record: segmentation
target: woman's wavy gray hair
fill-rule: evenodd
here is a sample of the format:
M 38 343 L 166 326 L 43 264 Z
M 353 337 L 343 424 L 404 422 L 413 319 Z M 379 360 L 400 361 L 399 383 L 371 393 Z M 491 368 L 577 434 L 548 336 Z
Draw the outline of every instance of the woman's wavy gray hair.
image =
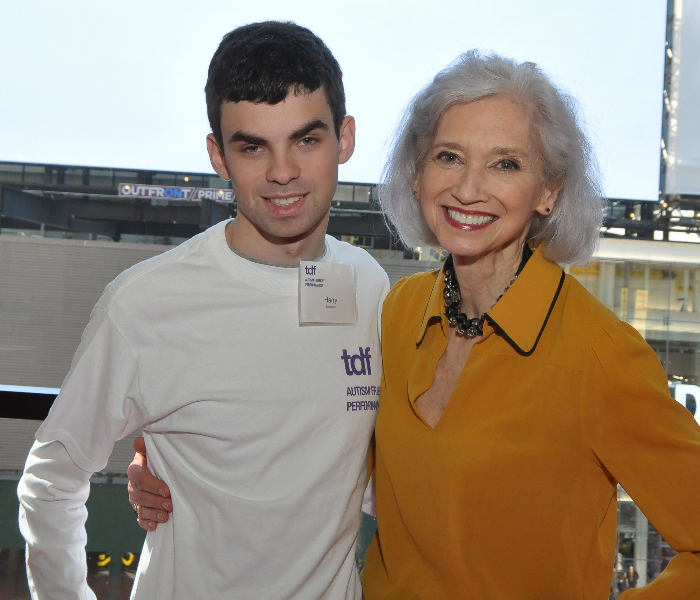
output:
M 383 185 L 380 192 L 381 206 L 403 243 L 410 248 L 440 245 L 423 217 L 420 203 L 413 198 L 414 184 L 423 167 L 442 115 L 451 107 L 498 95 L 506 97 L 528 108 L 532 115 L 532 145 L 542 162 L 542 186 L 564 182 L 550 216 L 534 215 L 528 236 L 536 245 L 544 244 L 543 252 L 547 259 L 560 263 L 585 263 L 596 249 L 603 212 L 602 192 L 596 159 L 579 121 L 577 103 L 573 97 L 558 89 L 533 62 L 520 63 L 493 53 L 484 57 L 474 50 L 462 55 L 416 95 L 408 107 L 395 136 L 393 146 L 383 173 Z

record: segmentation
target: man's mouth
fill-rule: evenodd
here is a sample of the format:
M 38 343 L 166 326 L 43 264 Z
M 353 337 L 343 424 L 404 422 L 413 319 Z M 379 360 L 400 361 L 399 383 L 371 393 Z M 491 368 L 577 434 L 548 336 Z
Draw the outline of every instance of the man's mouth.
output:
M 484 225 L 496 219 L 495 215 L 479 214 L 465 214 L 459 211 L 448 208 L 446 210 L 448 216 L 455 221 L 461 224 L 468 225 L 473 225 L 477 226 Z
M 265 198 L 270 202 L 276 206 L 289 206 L 301 200 L 305 197 L 305 193 L 304 195 L 293 196 L 284 198 Z

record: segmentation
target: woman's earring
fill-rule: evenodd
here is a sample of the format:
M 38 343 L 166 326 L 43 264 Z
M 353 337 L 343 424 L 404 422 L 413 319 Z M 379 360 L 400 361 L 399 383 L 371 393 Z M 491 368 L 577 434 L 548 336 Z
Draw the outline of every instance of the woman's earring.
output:
M 545 207 L 545 212 L 548 213 L 550 213 L 551 210 L 548 206 L 546 209 Z

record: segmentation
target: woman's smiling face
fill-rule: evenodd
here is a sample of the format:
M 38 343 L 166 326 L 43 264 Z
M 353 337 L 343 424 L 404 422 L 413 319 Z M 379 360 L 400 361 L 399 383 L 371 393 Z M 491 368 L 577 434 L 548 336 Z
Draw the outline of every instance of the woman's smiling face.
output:
M 505 97 L 495 96 L 462 105 L 456 105 L 447 110 L 439 122 L 435 138 L 415 187 L 427 223 L 443 248 L 455 255 L 473 260 L 501 251 L 514 244 L 523 245 L 534 213 L 550 214 L 559 188 L 547 189 L 542 186 L 542 164 L 531 147 L 531 117 L 525 109 Z

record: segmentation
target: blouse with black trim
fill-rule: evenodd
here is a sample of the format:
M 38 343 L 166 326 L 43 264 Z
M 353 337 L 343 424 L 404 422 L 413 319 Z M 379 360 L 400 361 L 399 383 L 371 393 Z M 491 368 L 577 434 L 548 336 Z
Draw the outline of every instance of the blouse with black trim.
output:
M 434 429 L 421 418 L 414 401 L 431 387 L 436 366 L 446 347 L 448 326 L 444 313 L 441 271 L 431 271 L 399 281 L 385 300 L 382 318 L 383 379 L 370 468 L 375 470 L 378 533 L 368 551 L 362 578 L 365 598 L 387 600 L 476 598 L 557 600 L 607 598 L 613 574 L 617 525 L 617 482 L 621 484 L 668 543 L 679 552 L 659 577 L 644 590 L 650 599 L 699 597 L 700 583 L 700 429 L 689 411 L 671 398 L 663 368 L 643 338 L 558 267 L 536 250 L 513 285 L 487 314 L 483 335 L 474 345 L 445 410 Z M 622 598 L 632 598 L 641 591 L 630 590 Z

